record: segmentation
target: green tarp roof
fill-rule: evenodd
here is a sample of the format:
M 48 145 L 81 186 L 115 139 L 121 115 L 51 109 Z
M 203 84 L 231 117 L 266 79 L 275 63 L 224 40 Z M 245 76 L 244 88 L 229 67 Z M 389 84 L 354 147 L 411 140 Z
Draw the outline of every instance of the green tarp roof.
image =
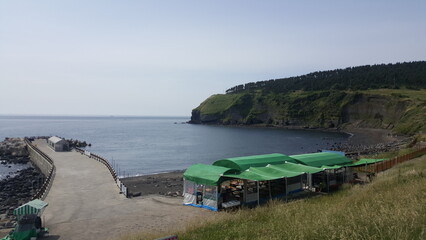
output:
M 248 179 L 246 180 L 261 181 L 272 180 L 284 178 L 289 178 L 299 176 L 306 173 L 315 173 L 323 171 L 323 169 L 301 165 L 302 164 L 287 163 L 282 164 L 272 165 L 270 164 L 265 167 L 252 167 L 238 174 L 226 174 L 224 175 L 231 178 Z
M 185 171 L 183 175 L 185 179 L 195 182 L 199 184 L 210 185 L 216 185 L 222 181 L 222 179 L 221 179 L 225 173 L 231 173 L 236 171 L 234 170 L 219 166 L 208 165 L 202 164 L 196 164 L 191 166 Z
M 293 177 L 298 176 L 304 174 L 301 172 L 296 172 L 281 170 L 275 168 L 269 167 L 250 167 L 250 168 L 238 174 L 226 174 L 227 177 L 237 178 L 241 179 L 245 179 L 255 181 L 262 181 L 273 180 L 277 179 Z
M 362 166 L 372 164 L 379 162 L 381 162 L 386 160 L 388 159 L 367 159 L 363 158 L 365 159 L 360 159 L 360 160 L 352 164 L 349 164 L 345 166 L 351 167 Z
M 282 164 L 286 162 L 286 161 L 291 162 L 297 162 L 289 156 L 283 154 L 273 153 L 275 154 L 270 154 L 250 156 L 230 158 L 219 160 L 213 163 L 212 165 L 225 167 L 241 171 L 247 170 L 251 167 L 264 167 L 270 164 Z
M 20 215 L 35 214 L 39 214 L 41 210 L 47 206 L 49 204 L 45 202 L 38 199 L 35 199 L 17 208 L 13 211 L 13 214 L 17 216 Z
M 274 165 L 270 167 L 281 168 L 282 168 L 289 171 L 301 172 L 308 173 L 312 173 L 310 174 L 317 173 L 323 171 L 323 169 L 315 167 L 307 166 L 305 165 L 288 162 L 287 162 L 284 164 Z
M 351 160 L 339 154 L 326 152 L 320 152 L 318 153 L 313 153 L 297 155 L 291 155 L 290 157 L 297 160 L 298 163 L 301 163 L 308 166 L 318 167 L 327 166 L 342 165 L 351 164 L 352 162 Z
M 335 169 L 343 167 L 339 164 L 351 164 L 351 160 L 341 155 L 333 153 L 316 153 L 312 154 L 295 155 L 296 159 L 282 154 L 272 154 L 232 158 L 224 159 L 217 161 L 212 165 L 198 164 L 193 165 L 186 170 L 184 174 L 184 178 L 199 184 L 212 185 L 217 185 L 227 178 L 236 178 L 257 181 L 263 181 L 295 177 L 307 173 L 317 173 L 329 169 Z M 311 165 L 317 165 L 317 167 Z
M 335 169 L 339 169 L 347 165 L 336 165 L 330 166 L 324 165 L 320 167 L 323 169 L 331 170 Z

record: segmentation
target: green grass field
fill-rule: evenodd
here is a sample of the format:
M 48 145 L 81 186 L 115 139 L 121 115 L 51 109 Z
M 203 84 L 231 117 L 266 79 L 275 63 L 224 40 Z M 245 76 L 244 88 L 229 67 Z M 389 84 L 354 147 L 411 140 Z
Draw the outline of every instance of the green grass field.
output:
M 219 113 L 227 109 L 233 105 L 240 98 L 242 94 L 215 94 L 206 99 L 203 103 L 201 103 L 199 107 L 196 107 L 204 114 L 214 114 Z
M 426 239 L 426 154 L 423 157 L 406 162 L 378 175 L 372 183 L 365 185 L 346 186 L 343 190 L 329 195 L 285 203 L 281 201 L 273 201 L 266 205 L 252 209 L 243 209 L 229 213 L 219 213 L 211 222 L 199 223 L 189 227 L 186 231 L 169 233 L 178 235 L 180 239 L 333 239 Z M 166 235 L 164 233 L 160 236 L 153 234 L 138 234 L 122 238 L 127 240 L 142 239 L 152 239 Z
M 398 96 L 402 98 L 406 98 L 415 99 L 422 101 L 426 101 L 426 92 L 424 89 L 420 90 L 399 89 L 398 89 L 372 89 L 374 90 L 369 90 L 361 91 L 370 94 L 374 94 L 387 96 L 391 95 Z

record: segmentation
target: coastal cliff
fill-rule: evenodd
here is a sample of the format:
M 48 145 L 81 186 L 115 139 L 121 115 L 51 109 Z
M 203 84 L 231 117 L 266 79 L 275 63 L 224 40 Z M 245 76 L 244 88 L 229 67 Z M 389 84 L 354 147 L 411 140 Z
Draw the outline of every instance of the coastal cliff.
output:
M 426 121 L 425 123 L 426 102 L 422 99 L 410 97 L 414 94 L 407 90 L 405 91 L 406 95 L 394 93 L 398 90 L 379 90 L 375 91 L 351 92 L 324 91 L 310 92 L 297 92 L 286 94 L 265 94 L 260 91 L 249 93 L 221 95 L 212 95 L 192 111 L 191 123 L 206 124 L 243 125 L 263 124 L 263 125 L 310 128 L 339 128 L 347 126 L 390 129 L 400 133 L 411 134 L 421 130 L 425 131 Z M 418 95 L 422 91 L 412 91 Z
M 294 128 L 343 128 L 347 127 L 388 129 L 396 133 L 413 134 L 426 131 L 426 69 L 426 62 L 408 63 L 357 67 L 330 71 L 312 73 L 298 77 L 263 81 L 236 86 L 227 90 L 227 94 L 216 94 L 209 97 L 193 110 L 190 123 L 199 124 L 244 125 L 259 125 Z M 369 78 L 373 79 L 366 82 Z M 347 85 L 343 85 L 347 81 Z
M 200 124 L 245 125 L 259 124 L 273 126 L 311 128 L 340 128 L 349 126 L 356 127 L 389 129 L 398 133 L 411 134 L 426 130 L 426 93 L 422 91 L 406 90 L 377 90 L 359 92 L 345 91 L 341 92 L 333 91 L 301 92 L 295 92 L 287 94 L 266 94 L 261 91 L 251 93 L 233 94 L 220 94 L 211 96 L 192 111 L 191 123 Z

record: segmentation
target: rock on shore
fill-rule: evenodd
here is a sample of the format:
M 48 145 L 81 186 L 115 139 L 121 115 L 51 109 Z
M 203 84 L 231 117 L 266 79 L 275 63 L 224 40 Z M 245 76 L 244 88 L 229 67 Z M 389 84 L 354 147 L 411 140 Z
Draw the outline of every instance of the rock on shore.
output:
M 23 204 L 31 200 L 38 190 L 42 185 L 44 181 L 45 176 L 35 169 L 31 167 L 20 171 L 18 173 L 16 176 L 7 178 L 0 181 L 0 215 L 4 215 L 5 218 L 12 218 L 13 210 Z
M 26 163 L 24 162 L 20 162 L 20 158 L 27 157 L 28 157 L 29 154 L 27 150 L 25 142 L 20 138 L 5 138 L 5 140 L 1 142 L 0 143 L 0 157 L 4 160 L 8 161 L 8 163 Z

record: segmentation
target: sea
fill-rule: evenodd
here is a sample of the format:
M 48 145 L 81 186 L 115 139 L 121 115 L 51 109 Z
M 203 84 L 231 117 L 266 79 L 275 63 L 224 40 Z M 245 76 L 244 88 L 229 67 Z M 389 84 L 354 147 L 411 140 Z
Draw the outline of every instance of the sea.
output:
M 77 116 L 8 116 L 2 115 L 0 119 L 0 139 L 2 140 L 7 137 L 57 136 L 69 139 L 77 139 L 92 144 L 85 149 L 109 160 L 121 177 L 135 176 L 182 170 L 193 164 L 199 163 L 210 164 L 217 160 L 225 158 L 274 153 L 280 153 L 288 155 L 308 153 L 331 148 L 333 144 L 345 142 L 349 138 L 348 134 L 343 133 L 306 130 L 295 130 L 271 128 L 202 125 L 186 124 L 190 117 L 149 117 L 101 116 L 97 117 Z M 0 179 L 26 166 L 0 164 Z

